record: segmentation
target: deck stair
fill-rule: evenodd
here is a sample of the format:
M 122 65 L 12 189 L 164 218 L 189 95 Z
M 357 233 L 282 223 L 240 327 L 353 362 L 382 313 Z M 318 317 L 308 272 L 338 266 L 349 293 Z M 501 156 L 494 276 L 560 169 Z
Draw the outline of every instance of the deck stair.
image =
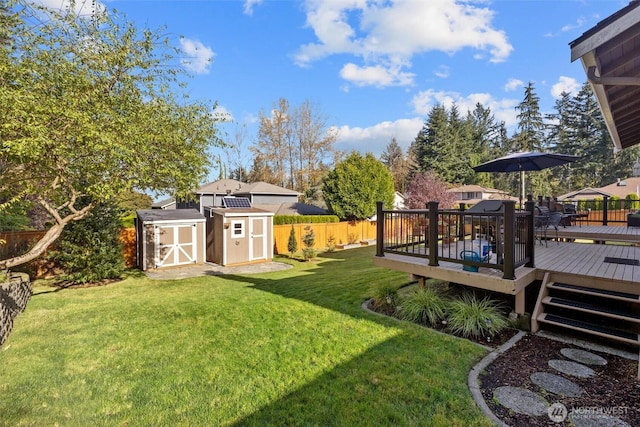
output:
M 610 289 L 602 289 L 592 286 L 556 282 L 548 272 L 544 278 L 532 317 L 531 331 L 535 333 L 542 327 L 547 326 L 572 332 L 577 332 L 622 343 L 640 348 L 640 288 L 637 293 L 622 292 Z M 640 359 L 638 376 L 640 380 Z

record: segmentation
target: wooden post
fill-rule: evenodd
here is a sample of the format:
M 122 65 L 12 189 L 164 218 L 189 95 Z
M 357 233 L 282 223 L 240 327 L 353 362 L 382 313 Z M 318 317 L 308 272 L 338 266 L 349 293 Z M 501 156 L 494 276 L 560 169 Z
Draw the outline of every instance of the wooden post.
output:
M 527 267 L 534 268 L 535 266 L 535 225 L 534 216 L 535 202 L 530 199 L 525 203 L 526 211 L 530 213 L 527 217 L 527 233 L 525 243 L 525 256 L 529 258 L 529 260 L 526 265 Z
M 384 246 L 383 242 L 384 236 L 384 215 L 383 211 L 384 205 L 382 201 L 378 201 L 376 204 L 376 218 L 377 222 L 376 227 L 376 257 L 384 257 Z
M 505 279 L 515 279 L 515 270 L 514 266 L 515 246 L 514 232 L 515 224 L 515 201 L 508 200 L 503 202 L 504 206 L 504 254 L 503 277 Z
M 428 240 L 429 250 L 429 266 L 439 266 L 438 259 L 438 209 L 439 201 L 432 201 L 427 203 L 428 211 L 428 220 L 429 218 L 428 230 L 429 242 Z

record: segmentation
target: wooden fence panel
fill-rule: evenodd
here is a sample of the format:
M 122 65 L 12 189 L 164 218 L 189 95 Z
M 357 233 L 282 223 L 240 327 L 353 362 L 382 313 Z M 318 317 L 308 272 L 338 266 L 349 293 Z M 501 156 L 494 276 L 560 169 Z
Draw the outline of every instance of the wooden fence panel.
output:
M 294 224 L 274 225 L 273 236 L 274 234 L 274 254 L 283 254 L 288 253 L 288 240 L 293 226 L 299 251 L 304 247 L 302 239 L 306 232 L 305 227 L 310 226 L 314 233 L 315 237 L 315 243 L 314 248 L 319 249 L 323 249 L 329 247 L 329 238 L 333 236 L 333 244 L 337 245 L 351 243 L 356 243 L 362 240 L 368 240 L 375 239 L 376 235 L 376 223 L 369 221 L 355 221 L 351 222 L 325 223 Z

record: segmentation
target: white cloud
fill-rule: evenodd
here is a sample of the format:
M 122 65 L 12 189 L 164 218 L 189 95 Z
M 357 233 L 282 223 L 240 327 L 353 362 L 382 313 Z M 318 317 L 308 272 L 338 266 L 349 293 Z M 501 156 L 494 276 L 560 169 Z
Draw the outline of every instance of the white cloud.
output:
M 574 94 L 580 91 L 582 85 L 574 78 L 564 76 L 560 76 L 558 82 L 551 86 L 551 95 L 556 99 L 560 99 L 562 92 L 572 93 Z
M 383 153 L 387 145 L 395 138 L 402 148 L 406 151 L 410 144 L 415 138 L 425 122 L 423 118 L 410 118 L 408 119 L 399 119 L 395 121 L 385 121 L 366 128 L 356 127 L 342 126 L 338 128 L 338 135 L 336 143 L 336 147 L 340 150 L 349 152 L 353 150 L 361 152 L 370 152 L 377 156 Z
M 522 87 L 524 87 L 524 82 L 521 80 L 513 78 L 510 78 L 504 87 L 504 90 L 508 92 L 510 91 L 514 91 Z
M 504 122 L 507 128 L 513 128 L 517 123 L 515 107 L 520 101 L 513 99 L 494 99 L 492 95 L 488 93 L 475 93 L 464 96 L 456 92 L 426 90 L 419 93 L 411 100 L 414 107 L 414 112 L 422 116 L 427 117 L 434 106 L 438 105 L 442 105 L 446 108 L 450 108 L 455 103 L 461 115 L 465 115 L 469 111 L 473 111 L 478 103 L 489 108 L 498 122 Z
M 207 74 L 215 54 L 211 49 L 199 41 L 185 38 L 180 39 L 181 50 L 184 52 L 185 56 L 182 60 L 183 65 L 189 70 L 197 74 Z
M 105 7 L 101 2 L 97 1 L 95 3 L 91 0 L 76 0 L 72 9 L 72 4 L 71 0 L 28 0 L 35 4 L 40 5 L 49 9 L 61 12 L 73 10 L 74 14 L 78 16 L 90 16 L 97 13 L 101 13 L 105 11 Z
M 295 57 L 296 63 L 302 67 L 314 61 L 335 54 L 348 54 L 361 58 L 366 65 L 361 68 L 384 66 L 390 69 L 390 64 L 398 64 L 402 67 L 409 67 L 412 56 L 431 51 L 441 51 L 452 54 L 462 49 L 469 48 L 482 52 L 492 62 L 504 61 L 513 49 L 504 32 L 492 27 L 493 12 L 487 8 L 477 7 L 467 2 L 458 3 L 454 0 L 433 0 L 417 2 L 413 0 L 399 0 L 392 2 L 369 2 L 365 0 L 317 0 L 304 3 L 307 10 L 307 26 L 313 29 L 318 41 L 301 46 Z
M 448 78 L 450 75 L 450 69 L 449 67 L 445 65 L 440 65 L 434 72 L 435 75 L 440 78 Z
M 577 19 L 575 23 L 564 25 L 561 29 L 562 32 L 566 32 L 579 28 L 583 27 L 587 21 L 584 17 L 581 17 Z
M 376 86 L 380 87 L 393 86 L 402 86 L 409 85 L 413 83 L 414 74 L 400 71 L 398 67 L 386 68 L 382 65 L 368 66 L 361 67 L 352 63 L 345 64 L 340 72 L 340 76 L 345 80 L 359 86 Z
M 245 0 L 243 8 L 243 13 L 247 15 L 252 15 L 254 6 L 259 5 L 264 2 L 262 1 L 264 0 Z

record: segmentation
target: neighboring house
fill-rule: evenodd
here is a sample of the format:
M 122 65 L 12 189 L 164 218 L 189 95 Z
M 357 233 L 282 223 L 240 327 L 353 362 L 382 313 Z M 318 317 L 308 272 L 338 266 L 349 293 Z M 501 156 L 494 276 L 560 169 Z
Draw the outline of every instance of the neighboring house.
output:
M 166 199 L 156 202 L 155 202 L 151 205 L 151 209 L 176 209 L 176 200 L 173 198 L 168 198 L 170 199 Z
M 195 209 L 205 214 L 207 208 L 217 208 L 223 206 L 222 198 L 230 196 L 247 198 L 252 206 L 279 215 L 322 215 L 327 214 L 326 209 L 299 202 L 300 193 L 295 191 L 264 182 L 246 183 L 231 179 L 224 179 L 208 183 L 193 191 L 196 196 L 196 200 L 187 202 L 183 201 L 177 203 L 177 209 Z
M 394 194 L 393 209 L 396 210 L 402 210 L 406 208 L 405 201 L 406 201 L 406 197 L 401 193 L 395 190 Z
M 477 185 L 464 185 L 459 187 L 448 189 L 447 192 L 454 193 L 456 197 L 456 203 L 463 203 L 467 205 L 473 205 L 478 203 L 483 200 L 516 200 L 518 199 L 511 196 L 506 192 L 501 190 L 487 188 Z
M 569 200 L 581 200 L 579 199 L 592 200 L 598 198 L 602 198 L 605 196 L 611 197 L 616 196 L 624 200 L 628 194 L 637 194 L 640 198 L 640 177 L 630 177 L 599 188 L 587 188 L 568 193 L 558 197 L 558 201 Z

